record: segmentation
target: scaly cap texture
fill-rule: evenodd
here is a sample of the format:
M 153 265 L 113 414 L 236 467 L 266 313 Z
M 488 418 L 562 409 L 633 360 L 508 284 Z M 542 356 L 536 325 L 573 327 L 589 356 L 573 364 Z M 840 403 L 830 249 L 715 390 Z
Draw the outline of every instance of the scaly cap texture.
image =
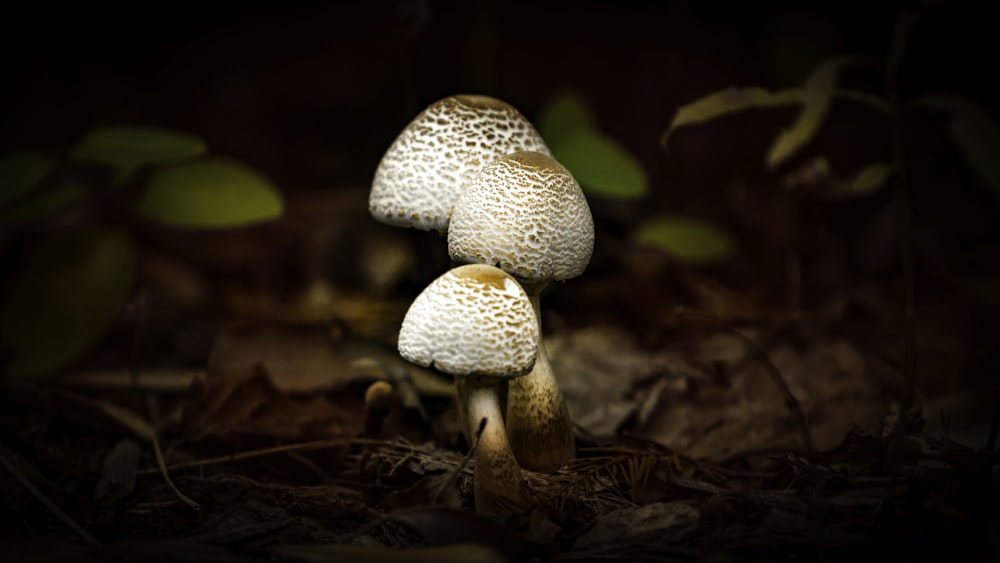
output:
M 525 375 L 533 367 L 537 353 L 539 330 L 533 308 L 525 291 L 510 275 L 492 266 L 475 264 L 457 267 L 440 276 L 418 295 L 404 317 L 398 339 L 398 351 L 408 361 L 427 367 L 433 366 L 440 371 L 458 376 L 482 376 L 509 378 Z
M 524 282 L 550 280 L 561 281 L 578 276 L 586 269 L 592 255 L 594 242 L 594 226 L 589 206 L 580 186 L 568 170 L 548 155 L 535 152 L 518 152 L 501 157 L 482 169 L 476 178 L 460 196 L 454 207 L 448 234 L 448 248 L 451 258 L 457 262 L 473 262 L 498 266 Z
M 424 110 L 406 127 L 387 150 L 376 171 L 369 199 L 369 211 L 376 220 L 390 225 L 445 232 L 448 227 L 451 210 L 458 195 L 481 168 L 498 157 L 515 151 L 528 150 L 551 154 L 537 130 L 517 109 L 498 99 L 475 95 L 457 95 L 440 100 Z

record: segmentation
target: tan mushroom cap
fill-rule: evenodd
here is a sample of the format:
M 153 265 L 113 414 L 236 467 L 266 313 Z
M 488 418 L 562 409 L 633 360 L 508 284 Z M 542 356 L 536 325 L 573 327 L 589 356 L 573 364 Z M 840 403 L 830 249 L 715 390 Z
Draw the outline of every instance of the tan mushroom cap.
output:
M 475 95 L 458 95 L 445 98 L 429 106 L 404 129 L 388 149 L 377 168 L 369 198 L 369 211 L 376 220 L 390 225 L 442 231 L 447 230 L 452 207 L 460 192 L 482 167 L 502 155 L 521 150 L 531 150 L 551 154 L 537 130 L 517 109 L 502 101 L 491 97 Z
M 492 266 L 475 264 L 457 267 L 440 276 L 418 295 L 404 317 L 398 339 L 398 351 L 408 361 L 458 376 L 486 376 L 500 378 L 511 378 L 526 374 L 533 367 L 538 349 L 538 327 L 534 311 L 525 291 L 510 275 Z
M 523 282 L 550 280 L 561 281 L 578 276 L 586 269 L 592 255 L 594 243 L 594 225 L 589 206 L 580 186 L 570 172 L 550 156 L 535 152 L 517 152 L 500 158 L 483 168 L 475 179 L 461 195 L 454 208 L 448 234 L 448 248 L 451 258 L 457 262 L 474 262 L 498 266 Z

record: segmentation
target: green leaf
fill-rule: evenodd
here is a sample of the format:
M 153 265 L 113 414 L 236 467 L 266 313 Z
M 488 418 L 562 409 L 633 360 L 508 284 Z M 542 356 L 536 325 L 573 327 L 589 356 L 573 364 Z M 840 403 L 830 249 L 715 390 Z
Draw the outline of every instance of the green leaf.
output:
M 53 167 L 53 162 L 48 158 L 38 153 L 30 151 L 19 151 L 0 156 L 0 205 L 10 201 L 30 191 L 39 185 L 49 174 Z
M 137 201 L 136 208 L 137 215 L 175 227 L 216 228 L 245 226 L 275 219 L 283 213 L 283 201 L 277 188 L 266 178 L 237 161 L 215 158 L 172 165 L 156 170 L 151 176 L 148 185 Z
M 680 108 L 661 139 L 661 145 L 667 148 L 671 134 L 678 129 L 692 125 L 700 124 L 720 118 L 750 110 L 775 108 L 804 102 L 806 96 L 804 88 L 797 88 L 771 91 L 758 87 L 749 87 L 743 88 L 731 87 L 705 96 Z M 891 112 L 890 103 L 879 96 L 855 90 L 837 88 L 834 92 L 835 97 L 859 103 L 886 114 Z
M 3 311 L 0 315 L 0 355 L 7 361 L 2 370 L 7 380 L 27 380 L 50 374 L 74 360 L 97 343 L 118 313 L 129 295 L 135 276 L 136 251 L 133 242 L 125 232 L 111 229 L 93 229 L 50 240 L 31 254 L 23 268 L 17 273 L 4 300 Z
M 67 208 L 83 200 L 87 196 L 87 191 L 83 186 L 76 184 L 69 184 L 29 195 L 1 208 L 0 209 L 0 226 L 14 226 L 32 222 L 54 214 Z
M 544 105 L 540 112 L 538 120 L 540 133 L 547 143 L 557 142 L 578 131 L 589 131 L 598 129 L 595 113 L 585 98 L 578 92 L 574 90 L 564 90 L 552 95 Z
M 124 125 L 98 127 L 88 132 L 72 151 L 71 158 L 77 161 L 104 164 L 113 167 L 120 181 L 126 180 L 140 165 L 172 163 L 200 156 L 206 153 L 208 145 L 201 139 L 192 135 L 158 128 Z
M 638 159 L 619 142 L 599 130 L 594 112 L 584 97 L 576 91 L 566 90 L 552 96 L 542 109 L 539 119 L 539 129 L 556 159 L 570 171 L 588 194 L 623 200 L 637 199 L 647 194 L 649 181 L 646 173 Z
M 647 193 L 649 182 L 645 171 L 638 159 L 616 140 L 597 131 L 579 130 L 577 132 L 550 144 L 553 156 L 571 172 L 587 194 L 617 199 L 628 200 L 640 198 Z
M 774 92 L 758 87 L 749 87 L 743 88 L 731 87 L 707 95 L 679 108 L 670 125 L 661 140 L 662 146 L 666 147 L 673 132 L 682 127 L 704 123 L 722 117 L 753 109 L 778 107 L 800 102 L 803 97 L 802 89 L 790 89 Z
M 887 183 L 892 173 L 892 166 L 887 163 L 876 163 L 864 167 L 850 182 L 851 191 L 857 194 L 866 194 L 874 192 L 884 187 Z
M 767 158 L 767 165 L 773 169 L 784 162 L 812 140 L 825 118 L 834 96 L 837 75 L 841 68 L 851 62 L 851 57 L 839 57 L 818 66 L 809 76 L 803 88 L 803 107 L 801 113 L 791 127 L 782 131 L 772 145 Z
M 664 215 L 652 219 L 639 226 L 632 234 L 631 239 L 634 244 L 660 249 L 680 261 L 695 265 L 708 265 L 726 260 L 735 252 L 736 243 L 728 233 L 719 227 L 709 222 L 694 218 L 669 215 Z
M 937 95 L 920 98 L 913 103 L 917 106 L 946 112 L 949 118 L 949 130 L 966 160 L 1000 200 L 1000 125 L 995 118 L 970 99 L 952 95 Z

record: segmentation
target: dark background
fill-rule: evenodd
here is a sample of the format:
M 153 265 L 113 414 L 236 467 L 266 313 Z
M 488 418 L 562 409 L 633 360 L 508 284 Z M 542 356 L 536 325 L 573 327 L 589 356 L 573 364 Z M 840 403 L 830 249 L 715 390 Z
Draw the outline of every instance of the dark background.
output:
M 0 44 L 0 152 L 28 148 L 63 157 L 88 128 L 107 123 L 132 123 L 168 127 L 202 136 L 215 153 L 238 157 L 274 180 L 289 197 L 319 190 L 364 189 L 386 147 L 405 124 L 428 103 L 457 92 L 499 96 L 533 119 L 547 98 L 564 87 L 579 89 L 594 105 L 602 128 L 638 156 L 651 177 L 651 193 L 634 204 L 592 198 L 599 242 L 590 271 L 621 276 L 626 289 L 594 308 L 600 317 L 633 324 L 648 344 L 649 323 L 635 316 L 652 309 L 628 288 L 628 272 L 608 256 L 642 218 L 667 210 L 718 220 L 741 240 L 741 254 L 709 274 L 736 289 L 763 288 L 765 302 L 785 304 L 782 258 L 790 248 L 801 258 L 802 279 L 796 306 L 819 307 L 859 284 L 876 284 L 894 314 L 901 315 L 904 284 L 914 286 L 929 352 L 920 357 L 953 388 L 973 380 L 990 388 L 998 365 L 993 352 L 998 246 L 997 196 L 967 164 L 940 116 L 927 111 L 903 121 L 904 155 L 912 214 L 916 277 L 904 281 L 891 190 L 841 203 L 775 189 L 780 177 L 762 165 L 767 142 L 795 116 L 793 108 L 738 116 L 680 132 L 667 151 L 658 142 L 678 107 L 722 87 L 756 85 L 772 89 L 797 86 L 818 63 L 842 52 L 854 54 L 861 63 L 843 73 L 841 84 L 886 96 L 890 87 L 883 72 L 896 15 L 916 3 L 876 3 L 596 2 L 293 2 L 257 7 L 224 3 L 158 3 L 123 6 L 17 4 L 5 9 Z M 960 93 L 992 112 L 998 96 L 992 76 L 996 41 L 984 3 L 953 1 L 934 4 L 915 30 L 901 67 L 897 93 L 904 100 L 931 93 Z M 888 160 L 891 129 L 886 117 L 849 104 L 837 105 L 809 152 L 828 155 L 837 174 L 847 177 L 869 163 Z M 895 327 L 884 355 L 900 363 L 902 320 L 866 310 L 855 325 L 862 340 L 884 323 Z M 549 306 L 571 320 L 590 321 L 571 291 L 563 291 Z M 437 269 L 437 263 L 403 291 L 412 295 Z M 260 266 L 281 272 L 281 263 Z M 353 219 L 368 222 L 359 209 Z
M 765 300 L 784 305 L 787 292 L 781 260 L 790 248 L 800 256 L 803 276 L 797 306 L 819 307 L 858 284 L 876 283 L 895 312 L 903 310 L 899 242 L 891 190 L 842 203 L 776 189 L 780 175 L 762 165 L 767 144 L 794 116 L 794 108 L 740 115 L 680 132 L 665 151 L 659 140 L 679 106 L 724 87 L 757 85 L 772 89 L 797 86 L 818 63 L 841 53 L 855 54 L 859 63 L 841 74 L 841 84 L 885 96 L 890 87 L 883 72 L 896 15 L 916 2 L 749 3 L 727 2 L 413 2 L 292 2 L 256 7 L 226 3 L 150 3 L 116 6 L 18 4 L 5 9 L 0 45 L 0 152 L 28 148 L 63 157 L 87 129 L 99 124 L 130 123 L 168 127 L 204 137 L 213 152 L 240 158 L 275 181 L 294 203 L 296 193 L 365 188 L 384 149 L 415 114 L 434 100 L 459 92 L 491 94 L 508 101 L 534 120 L 546 98 L 563 88 L 576 88 L 594 105 L 601 127 L 639 157 L 651 179 L 650 195 L 633 204 L 590 198 L 598 228 L 598 245 L 590 271 L 629 277 L 608 255 L 641 219 L 666 210 L 717 220 L 741 240 L 741 254 L 710 274 L 737 290 L 764 286 Z M 996 195 L 969 166 L 949 136 L 945 119 L 931 111 L 903 120 L 904 156 L 912 214 L 918 312 L 934 330 L 926 339 L 932 348 L 940 335 L 947 353 L 923 355 L 958 386 L 971 377 L 989 384 L 998 365 L 992 349 L 1000 234 Z M 953 1 L 933 4 L 915 30 L 901 67 L 897 92 L 903 100 L 934 93 L 960 93 L 992 112 L 999 97 L 992 75 L 997 43 L 984 3 Z M 888 160 L 891 129 L 887 117 L 849 104 L 837 104 L 808 153 L 828 155 L 836 174 L 847 177 L 869 163 Z M 597 308 L 645 332 L 649 325 L 636 317 L 650 309 L 627 291 Z M 569 317 L 581 307 L 569 290 L 549 305 Z M 402 291 L 411 294 L 439 270 L 436 263 Z M 903 324 L 868 311 L 859 331 L 881 323 Z M 899 337 L 885 355 L 899 359 Z M 353 220 L 369 223 L 360 209 Z M 260 266 L 280 271 L 281 263 Z
M 562 87 L 578 87 L 596 106 L 603 126 L 637 153 L 658 181 L 666 161 L 656 142 L 678 106 L 712 91 L 731 85 L 794 86 L 821 60 L 845 52 L 880 58 L 887 54 L 894 16 L 907 2 L 793 4 L 716 2 L 402 2 L 293 2 L 257 7 L 223 3 L 152 3 L 137 7 L 45 6 L 23 3 L 7 9 L 2 40 L 3 72 L 2 122 L 3 146 L 63 150 L 95 123 L 126 121 L 166 125 L 205 136 L 215 150 L 245 158 L 280 181 L 320 187 L 366 182 L 379 156 L 401 127 L 429 102 L 457 92 L 479 92 L 500 96 L 532 117 L 546 97 Z M 910 95 L 947 90 L 964 93 L 987 105 L 996 100 L 996 87 L 986 87 L 994 42 L 982 4 L 958 1 L 935 7 L 919 28 L 904 68 L 902 91 Z M 877 91 L 879 78 L 870 75 L 853 77 Z M 733 152 L 716 149 L 715 159 L 734 157 Z M 725 146 L 729 140 L 716 137 L 713 144 Z
M 793 107 L 746 113 L 676 132 L 666 149 L 659 141 L 680 106 L 728 86 L 795 87 L 822 61 L 847 52 L 857 58 L 840 76 L 841 85 L 886 97 L 894 91 L 902 103 L 926 94 L 960 94 L 996 117 L 1000 90 L 995 79 L 998 39 L 989 3 L 956 0 L 933 3 L 915 29 L 895 84 L 883 73 L 897 15 L 917 2 L 486 1 L 466 2 L 404 0 L 391 2 L 145 3 L 118 6 L 9 4 L 0 12 L 0 153 L 30 148 L 63 160 L 85 132 L 98 125 L 125 123 L 171 128 L 201 136 L 215 153 L 240 159 L 272 179 L 284 194 L 289 213 L 274 225 L 222 232 L 184 232 L 143 224 L 133 225 L 145 259 L 167 256 L 216 287 L 193 306 L 152 298 L 143 318 L 131 307 L 111 329 L 100 349 L 69 368 L 185 365 L 202 370 L 219 333 L 251 308 L 233 306 L 233 287 L 266 303 L 288 304 L 317 272 L 373 310 L 386 301 L 403 307 L 448 264 L 438 235 L 391 229 L 368 217 L 365 196 L 379 158 L 402 128 L 426 105 L 457 92 L 498 96 L 535 120 L 547 99 L 564 88 L 576 88 L 593 104 L 601 128 L 637 155 L 650 177 L 650 192 L 638 202 L 589 197 L 597 231 L 594 257 L 586 274 L 554 289 L 543 298 L 546 331 L 561 335 L 600 323 L 626 328 L 635 347 L 655 352 L 700 334 L 671 322 L 674 306 L 717 305 L 710 313 L 801 349 L 845 338 L 872 359 L 861 375 L 887 379 L 885 403 L 898 404 L 908 362 L 916 362 L 918 400 L 933 425 L 954 418 L 975 427 L 973 446 L 981 448 L 995 411 L 1000 374 L 996 322 L 1000 306 L 1000 199 L 955 143 L 941 112 L 909 110 L 898 123 L 912 231 L 900 232 L 898 185 L 859 197 L 832 197 L 820 190 L 782 190 L 780 178 L 811 155 L 826 155 L 837 177 L 849 177 L 868 164 L 889 161 L 893 122 L 857 104 L 837 102 L 805 154 L 778 171 L 768 171 L 763 160 L 770 142 L 797 114 Z M 739 241 L 739 251 L 723 264 L 696 268 L 630 245 L 629 233 L 644 220 L 664 211 L 713 220 Z M 414 273 L 401 274 L 385 292 L 373 291 L 364 253 L 410 249 Z M 35 416 L 58 418 L 59 403 L 42 394 L 10 418 L 13 429 Z M 368 336 L 395 357 L 393 334 L 403 310 L 397 309 Z M 79 457 L 99 459 L 76 419 L 61 447 L 85 450 Z M 19 247 L 1 255 L 4 277 L 18 269 Z M 916 325 L 907 324 L 905 291 L 914 292 Z M 904 354 L 909 328 L 916 327 L 916 360 Z M 912 245 L 913 270 L 908 276 L 901 259 L 904 242 Z M 156 287 L 157 269 L 141 269 L 140 286 Z M 39 468 L 58 474 L 48 457 L 36 452 Z M 837 431 L 853 423 L 833 406 Z M 134 352 L 140 324 L 144 329 L 141 354 Z M 807 379 L 812 368 L 803 363 L 795 372 Z M 971 486 L 969 497 L 989 499 Z

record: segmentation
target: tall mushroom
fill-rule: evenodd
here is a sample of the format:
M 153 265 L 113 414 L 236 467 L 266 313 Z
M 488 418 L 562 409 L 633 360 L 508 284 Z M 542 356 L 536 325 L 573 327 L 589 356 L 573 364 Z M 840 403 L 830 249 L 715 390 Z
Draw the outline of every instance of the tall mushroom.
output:
M 498 157 L 515 151 L 530 150 L 551 154 L 540 134 L 517 109 L 498 99 L 479 95 L 454 95 L 433 103 L 417 116 L 399 135 L 387 150 L 377 168 L 369 197 L 369 211 L 376 220 L 392 225 L 443 232 L 447 230 L 452 207 L 460 192 L 482 167 Z
M 418 295 L 405 315 L 398 338 L 398 351 L 408 361 L 455 376 L 460 401 L 465 403 L 471 436 L 479 438 L 474 444 L 474 491 L 478 513 L 505 516 L 526 508 L 529 501 L 528 487 L 508 443 L 498 393 L 501 382 L 524 376 L 536 363 L 538 330 L 533 308 L 524 290 L 510 275 L 495 267 L 477 264 L 457 267 L 440 276 Z
M 498 266 L 515 277 L 525 289 L 532 303 L 539 328 L 541 323 L 539 294 L 551 281 L 561 281 L 581 275 L 589 262 L 594 244 L 594 226 L 588 203 L 579 185 L 568 170 L 548 155 L 536 152 L 516 152 L 499 158 L 484 168 L 462 193 L 454 206 L 448 233 L 448 249 L 452 260 L 461 263 L 478 263 Z M 511 448 L 522 467 L 539 471 L 553 471 L 575 456 L 575 445 L 572 427 L 564 399 L 555 379 L 538 329 L 538 357 L 531 374 L 509 382 L 506 422 Z

